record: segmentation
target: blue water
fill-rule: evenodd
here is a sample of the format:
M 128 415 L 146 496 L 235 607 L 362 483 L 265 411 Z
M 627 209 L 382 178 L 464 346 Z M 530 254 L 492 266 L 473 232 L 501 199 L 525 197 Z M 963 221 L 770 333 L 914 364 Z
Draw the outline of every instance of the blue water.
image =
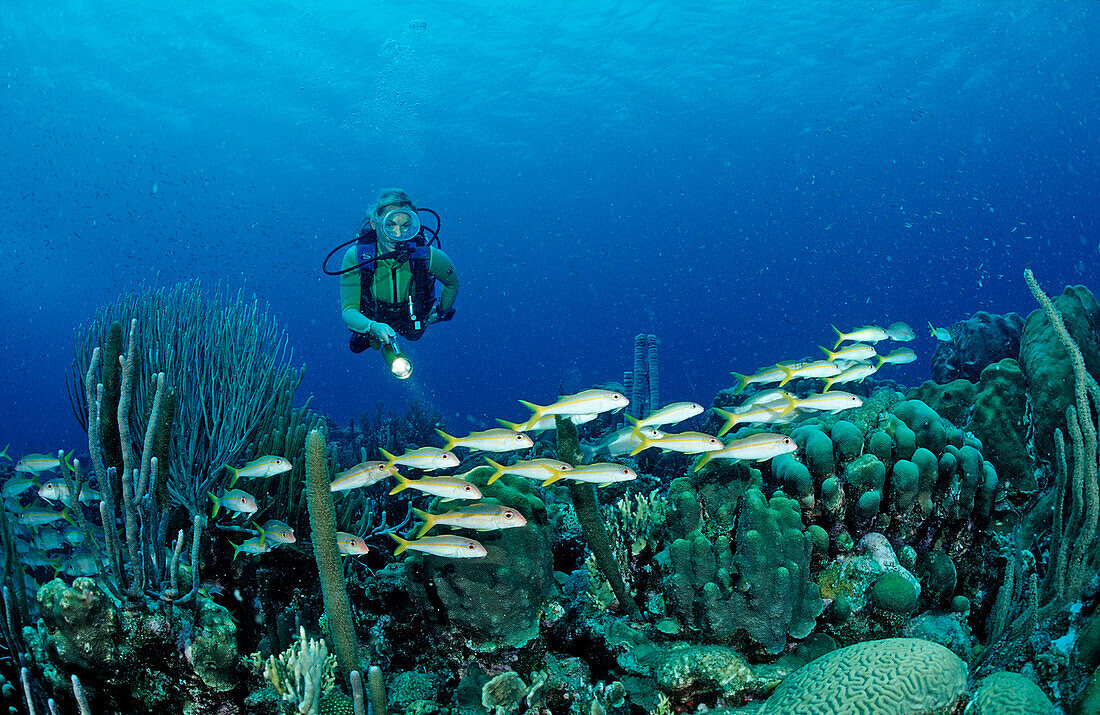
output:
M 11 441 L 13 455 L 85 445 L 65 394 L 74 330 L 102 305 L 133 289 L 193 279 L 255 291 L 288 333 L 295 361 L 308 370 L 298 396 L 342 423 L 380 401 L 401 412 L 410 396 L 429 402 L 457 429 L 525 416 L 516 398 L 548 403 L 559 393 L 622 377 L 638 331 L 660 336 L 662 399 L 709 401 L 737 372 L 813 353 L 839 327 L 906 320 L 917 329 L 919 362 L 880 373 L 913 384 L 925 378 L 934 346 L 925 324 L 949 325 L 978 311 L 1033 310 L 1021 273 L 1029 265 L 1049 292 L 1082 281 L 1099 290 L 1100 4 L 1092 2 L 695 2 L 503 1 L 262 3 L 181 3 L 6 0 L 0 8 L 0 326 L 0 446 Z M 376 354 L 351 355 L 338 309 L 336 280 L 319 271 L 324 254 L 353 235 L 379 188 L 399 185 L 443 216 L 442 242 L 463 278 L 454 322 L 433 327 L 419 344 L 406 343 L 417 372 L 406 384 L 390 378 Z

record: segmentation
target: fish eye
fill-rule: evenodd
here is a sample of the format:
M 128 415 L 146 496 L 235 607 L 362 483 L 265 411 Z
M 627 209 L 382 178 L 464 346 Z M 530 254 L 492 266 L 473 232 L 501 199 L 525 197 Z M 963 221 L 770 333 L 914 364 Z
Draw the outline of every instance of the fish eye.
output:
M 464 491 L 469 492 L 471 489 L 471 487 L 467 486 L 463 487 Z
M 468 544 L 466 548 L 470 550 L 474 550 L 474 546 L 472 544 Z
M 506 520 L 507 519 L 512 519 L 513 517 L 513 513 L 511 512 L 505 512 L 504 516 Z

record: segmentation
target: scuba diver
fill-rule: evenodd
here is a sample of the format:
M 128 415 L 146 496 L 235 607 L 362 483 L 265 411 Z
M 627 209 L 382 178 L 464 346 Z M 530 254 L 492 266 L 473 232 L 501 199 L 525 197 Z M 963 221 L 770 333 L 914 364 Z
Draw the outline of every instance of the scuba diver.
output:
M 323 269 L 326 274 L 340 276 L 340 297 L 342 318 L 351 331 L 350 348 L 355 354 L 370 349 L 380 349 L 392 373 L 401 380 L 410 376 L 413 366 L 396 344 L 396 334 L 410 340 L 418 340 L 430 324 L 451 320 L 455 312 L 453 306 L 458 292 L 459 280 L 452 261 L 438 245 L 439 215 L 430 209 L 418 209 L 404 190 L 393 188 L 381 192 L 371 213 L 365 218 L 356 238 L 337 247 L 326 257 Z M 330 271 L 326 264 L 336 252 L 348 245 L 339 271 Z M 422 225 L 419 214 L 422 210 L 431 214 L 436 218 L 436 229 Z M 435 296 L 435 281 L 444 284 L 437 303 Z

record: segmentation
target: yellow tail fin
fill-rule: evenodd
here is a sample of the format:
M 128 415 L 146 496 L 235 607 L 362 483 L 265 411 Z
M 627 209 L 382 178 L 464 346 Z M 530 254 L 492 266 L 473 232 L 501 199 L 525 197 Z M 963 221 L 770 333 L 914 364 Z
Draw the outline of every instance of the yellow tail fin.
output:
M 442 430 L 437 428 L 435 431 L 444 439 L 445 443 L 443 450 L 447 451 L 451 449 L 455 446 L 456 442 L 456 438 L 448 434 Z
M 379 449 L 381 454 L 387 461 L 385 466 L 383 469 L 388 469 L 394 466 L 396 458 L 395 456 L 384 449 Z
M 528 422 L 520 423 L 514 423 L 510 422 L 497 418 L 496 421 L 504 427 L 512 430 L 517 432 L 521 432 L 525 430 L 527 426 Z
M 395 556 L 400 554 L 404 552 L 411 542 L 408 541 L 390 532 L 390 536 L 398 543 L 398 546 L 394 553 Z
M 736 414 L 730 411 L 720 408 L 714 407 L 712 409 L 721 416 L 725 418 L 726 421 L 716 435 L 720 437 L 726 434 L 736 423 Z
M 794 378 L 794 370 L 786 366 L 782 365 L 776 365 L 777 368 L 783 372 L 785 376 L 782 381 L 779 382 L 777 387 L 781 387 L 788 383 L 792 379 Z
M 416 538 L 420 538 L 435 525 L 436 515 L 415 508 L 411 508 L 413 513 L 419 518 L 423 520 L 424 524 L 420 530 L 416 535 Z
M 845 338 L 844 334 L 834 325 L 832 325 L 833 330 L 837 333 L 837 340 L 834 346 L 834 351 L 841 343 Z
M 504 466 L 486 457 L 485 461 L 494 468 L 494 472 L 487 481 L 487 485 L 491 485 L 504 474 L 505 468 Z
M 393 476 L 399 481 L 397 486 L 392 489 L 389 493 L 391 495 L 395 494 L 409 487 L 411 481 L 399 473 L 395 472 Z
M 522 400 L 519 400 L 524 406 L 531 410 L 533 414 L 525 424 L 533 424 L 543 417 L 542 412 L 546 407 Z
M 749 384 L 750 376 L 735 372 L 731 372 L 731 375 L 737 379 L 739 384 L 734 390 L 734 394 L 737 394 L 744 390 L 747 385 Z

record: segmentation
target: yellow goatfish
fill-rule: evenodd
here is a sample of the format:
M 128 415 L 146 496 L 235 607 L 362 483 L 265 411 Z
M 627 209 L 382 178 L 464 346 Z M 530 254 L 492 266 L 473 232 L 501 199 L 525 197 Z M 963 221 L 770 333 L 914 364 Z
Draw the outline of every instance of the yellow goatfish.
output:
M 261 535 L 265 536 L 270 541 L 276 544 L 287 544 L 296 542 L 296 537 L 292 528 L 284 522 L 274 519 L 270 519 L 266 521 L 262 527 L 253 523 L 254 526 L 259 530 Z
M 828 379 L 824 380 L 823 392 L 828 392 L 833 384 L 852 382 L 858 382 L 873 374 L 878 370 L 878 366 L 867 363 L 858 363 L 846 368 L 838 374 Z
M 753 375 L 745 375 L 735 372 L 730 372 L 734 377 L 738 379 L 739 385 L 734 389 L 734 394 L 740 393 L 748 384 L 766 384 L 774 382 L 778 382 L 784 378 L 785 374 L 782 367 L 797 367 L 803 363 L 799 361 L 780 363 L 769 367 L 763 368 Z
M 597 414 L 609 411 L 619 410 L 627 406 L 629 402 L 625 396 L 617 392 L 604 389 L 588 389 L 572 395 L 562 396 L 553 404 L 544 406 L 520 400 L 522 404 L 533 412 L 526 424 L 530 425 L 536 423 L 544 417 L 560 415 Z
M 442 514 L 433 514 L 415 508 L 411 508 L 415 515 L 425 522 L 417 534 L 418 539 L 437 524 L 454 527 L 467 528 L 483 531 L 521 527 L 527 524 L 525 517 L 514 508 L 498 504 L 486 503 L 476 503 L 452 510 Z
M 510 474 L 542 481 L 555 474 L 573 469 L 571 465 L 561 461 L 547 458 L 519 461 L 512 465 L 505 466 L 485 457 L 486 462 L 494 468 L 494 472 L 488 480 L 487 484 L 492 484 L 504 474 Z
M 238 489 L 227 490 L 220 498 L 211 492 L 207 492 L 214 503 L 213 511 L 211 517 L 216 517 L 219 510 L 222 507 L 241 515 L 246 515 L 254 513 L 259 509 L 258 505 L 254 497 L 250 494 Z
M 890 339 L 895 341 L 906 342 L 914 340 L 916 336 L 912 328 L 906 322 L 898 321 L 888 326 L 885 330 L 886 334 Z
M 781 365 L 777 366 L 784 374 L 784 378 L 777 384 L 781 387 L 791 380 L 798 378 L 827 378 L 838 374 L 843 370 L 840 366 L 829 360 L 819 360 L 791 367 Z
M 636 430 L 634 431 L 640 443 L 629 454 L 633 456 L 650 447 L 657 447 L 663 450 L 692 454 L 707 451 L 715 451 L 722 448 L 722 442 L 715 437 L 707 434 L 696 432 L 666 433 L 663 437 L 652 439 Z
M 477 486 L 459 477 L 443 476 L 426 476 L 417 480 L 411 480 L 397 472 L 393 475 L 400 483 L 388 493 L 395 494 L 407 488 L 411 488 L 440 497 L 444 500 L 461 499 L 479 499 L 482 495 Z
M 51 480 L 43 483 L 38 492 L 39 496 L 48 501 L 60 501 L 67 505 L 71 505 L 72 501 L 71 494 L 68 485 L 64 482 L 56 480 Z M 101 494 L 97 491 L 85 486 L 80 489 L 80 502 L 84 504 L 90 504 L 101 499 Z
M 54 512 L 42 507 L 29 506 L 19 513 L 15 518 L 16 523 L 24 526 L 37 527 L 52 523 L 59 520 L 64 520 L 70 523 L 74 523 L 69 515 L 67 507 L 63 508 L 61 512 Z
M 240 553 L 244 553 L 252 555 L 267 553 L 271 551 L 276 545 L 271 542 L 267 541 L 262 534 L 261 535 L 252 537 L 239 544 L 230 543 L 234 551 L 232 559 L 235 560 Z
M 43 471 L 51 471 L 56 469 L 62 464 L 56 455 L 34 454 L 27 455 L 20 459 L 14 468 L 16 472 L 24 472 L 36 474 Z M 66 466 L 72 468 L 68 461 L 74 452 L 71 452 L 64 457 Z
M 786 417 L 794 411 L 786 401 L 782 404 L 776 404 L 772 403 L 742 412 L 733 412 L 717 407 L 711 408 L 726 420 L 722 427 L 717 433 L 720 438 L 738 424 L 745 424 L 776 423 L 784 421 Z
M 529 448 L 533 446 L 533 442 L 529 436 L 517 430 L 501 428 L 493 428 L 485 430 L 473 432 L 464 437 L 455 437 L 437 428 L 436 432 L 446 441 L 443 449 L 450 450 L 456 447 L 463 447 L 473 450 L 496 452 L 505 452 Z
M 640 443 L 636 439 L 634 427 L 624 427 L 606 436 L 595 444 L 579 444 L 587 462 L 605 454 L 611 457 L 619 457 L 627 454 Z M 653 427 L 643 427 L 640 431 L 652 439 L 662 437 L 664 433 Z
M 721 450 L 703 453 L 692 470 L 698 472 L 712 459 L 734 459 L 760 461 L 769 460 L 781 454 L 791 453 L 797 450 L 797 444 L 789 436 L 772 433 L 758 433 L 744 438 L 727 440 Z
M 416 449 L 408 450 L 400 456 L 396 456 L 383 449 L 378 450 L 387 459 L 386 468 L 391 468 L 396 464 L 428 471 L 451 468 L 459 465 L 460 461 L 453 453 L 434 447 L 421 447 Z
M 788 397 L 788 404 L 795 409 L 801 409 L 817 411 L 824 411 L 834 413 L 862 406 L 863 402 L 859 396 L 841 391 L 833 391 L 810 395 L 804 398 Z
M 888 335 L 884 329 L 876 325 L 867 325 L 847 333 L 842 332 L 833 325 L 833 330 L 837 333 L 837 338 L 834 349 L 847 340 L 853 341 L 875 343 L 887 339 Z
M 228 486 L 232 488 L 240 477 L 248 478 L 267 477 L 276 476 L 292 470 L 293 466 L 285 457 L 274 455 L 266 455 L 246 463 L 243 467 L 238 469 L 226 464 L 224 468 L 233 474 Z
M 654 411 L 640 420 L 628 416 L 628 420 L 638 428 L 647 427 L 655 427 L 677 423 L 703 413 L 704 409 L 700 404 L 692 402 L 676 402 Z
M 594 463 L 575 467 L 571 470 L 554 475 L 543 482 L 541 486 L 546 487 L 562 479 L 566 479 L 583 482 L 597 484 L 600 488 L 613 483 L 634 480 L 638 476 L 633 470 L 620 464 L 610 463 Z
M 452 535 L 426 537 L 411 541 L 390 533 L 391 537 L 399 544 L 393 555 L 399 555 L 408 549 L 446 558 L 478 558 L 486 556 L 487 551 L 483 545 L 473 539 Z
M 336 492 L 371 486 L 391 475 L 396 474 L 396 469 L 383 461 L 367 461 L 358 464 L 344 471 L 337 473 L 330 485 L 330 491 Z
M 876 368 L 880 368 L 884 364 L 904 364 L 914 362 L 917 358 L 916 352 L 909 348 L 899 348 L 885 355 L 879 356 L 876 363 Z
M 555 416 L 546 416 L 534 422 L 529 421 L 522 423 L 516 423 L 508 422 L 498 418 L 496 421 L 503 426 L 511 430 L 519 432 L 540 432 L 556 428 L 556 420 Z M 567 419 L 575 425 L 580 425 L 591 421 L 600 416 L 598 413 L 590 413 L 586 414 L 569 415 Z
M 342 555 L 347 555 L 358 556 L 367 554 L 369 551 L 369 547 L 363 538 L 355 534 L 346 532 L 336 531 L 336 538 L 338 549 Z
M 953 340 L 953 336 L 949 328 L 936 328 L 929 322 L 930 335 L 940 341 L 949 342 Z
M 873 346 L 862 343 L 853 343 L 838 349 L 831 351 L 823 346 L 819 346 L 822 351 L 827 355 L 827 359 L 834 362 L 843 360 L 850 361 L 862 361 L 869 360 L 877 355 L 875 348 Z

